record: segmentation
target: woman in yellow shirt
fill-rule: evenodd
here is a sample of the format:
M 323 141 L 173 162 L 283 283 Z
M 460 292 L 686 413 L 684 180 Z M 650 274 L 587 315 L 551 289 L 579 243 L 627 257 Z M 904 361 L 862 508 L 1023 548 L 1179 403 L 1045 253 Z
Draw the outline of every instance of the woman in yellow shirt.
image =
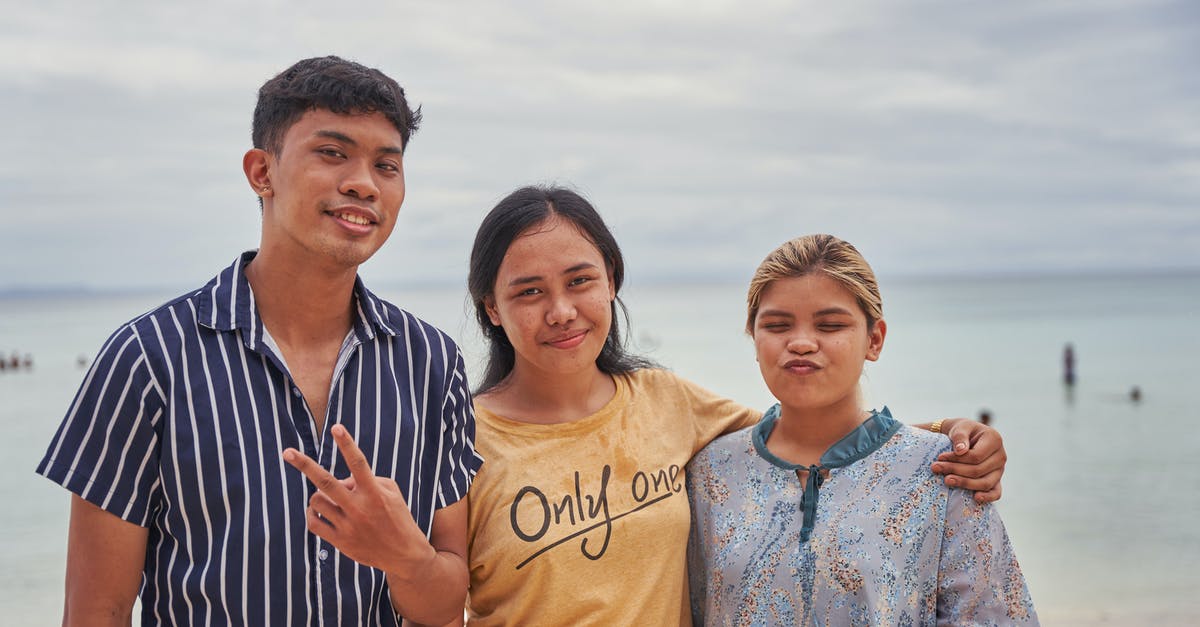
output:
M 481 625 L 690 625 L 686 567 L 686 549 L 690 522 L 683 470 L 690 457 L 717 436 L 756 423 L 761 412 L 720 397 L 624 350 L 617 314 L 624 267 L 619 247 L 601 218 L 584 198 L 567 189 L 526 187 L 506 196 L 485 218 L 474 241 L 468 282 L 479 324 L 490 346 L 486 371 L 475 393 L 476 445 L 485 462 L 469 491 L 469 621 Z M 941 463 L 951 482 L 976 491 L 979 500 L 997 499 L 1004 455 L 998 434 L 974 421 L 953 418 L 944 423 L 961 452 Z

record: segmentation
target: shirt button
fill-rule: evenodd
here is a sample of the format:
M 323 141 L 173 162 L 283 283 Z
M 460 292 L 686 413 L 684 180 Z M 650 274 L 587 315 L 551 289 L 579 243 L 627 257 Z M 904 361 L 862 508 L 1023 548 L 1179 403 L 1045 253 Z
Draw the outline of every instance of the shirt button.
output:
M 298 387 L 293 387 L 293 393 L 296 398 L 299 398 L 303 395 Z
M 319 556 L 320 560 L 324 561 L 328 559 L 329 554 L 327 550 L 322 548 L 319 552 L 318 556 Z

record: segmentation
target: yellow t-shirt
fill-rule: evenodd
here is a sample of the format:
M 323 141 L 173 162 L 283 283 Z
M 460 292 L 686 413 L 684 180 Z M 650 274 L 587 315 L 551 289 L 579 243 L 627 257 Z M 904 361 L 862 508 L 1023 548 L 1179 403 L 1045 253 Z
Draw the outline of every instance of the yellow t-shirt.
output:
M 664 370 L 648 369 L 616 377 L 616 394 L 598 413 L 570 423 L 542 425 L 511 421 L 476 406 L 477 449 L 486 461 L 469 489 L 469 622 L 473 625 L 690 625 L 687 593 L 686 556 L 690 520 L 683 468 L 693 455 L 718 435 L 754 424 L 761 413 L 714 394 Z

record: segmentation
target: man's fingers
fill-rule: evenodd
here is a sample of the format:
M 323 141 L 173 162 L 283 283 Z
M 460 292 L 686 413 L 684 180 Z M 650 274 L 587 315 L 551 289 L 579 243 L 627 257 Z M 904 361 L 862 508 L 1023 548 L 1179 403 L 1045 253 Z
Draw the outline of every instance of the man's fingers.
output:
M 339 505 L 323 492 L 317 492 L 310 498 L 309 506 L 324 518 L 335 524 L 345 515 L 344 511 Z
M 344 498 L 348 491 L 346 487 L 331 474 L 308 456 L 292 448 L 288 448 L 283 453 L 284 460 L 301 472 L 321 491 L 330 494 L 335 501 Z
M 330 430 L 355 482 L 357 489 L 366 489 L 374 484 L 374 473 L 366 457 L 358 447 L 343 425 L 334 425 Z
M 330 535 L 337 530 L 327 519 L 322 518 L 312 507 L 306 508 L 306 518 L 309 531 L 321 538 L 332 542 Z

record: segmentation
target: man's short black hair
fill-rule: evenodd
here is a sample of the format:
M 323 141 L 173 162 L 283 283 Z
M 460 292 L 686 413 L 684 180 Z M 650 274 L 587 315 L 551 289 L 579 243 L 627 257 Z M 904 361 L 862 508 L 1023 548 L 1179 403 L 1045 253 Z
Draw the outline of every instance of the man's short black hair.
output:
M 301 60 L 267 82 L 260 88 L 252 124 L 253 147 L 279 154 L 286 131 L 309 110 L 325 109 L 338 114 L 382 113 L 402 135 L 402 148 L 406 149 L 411 135 L 417 130 L 421 119 L 420 109 L 410 110 L 403 90 L 397 82 L 378 70 L 334 56 L 326 56 Z

